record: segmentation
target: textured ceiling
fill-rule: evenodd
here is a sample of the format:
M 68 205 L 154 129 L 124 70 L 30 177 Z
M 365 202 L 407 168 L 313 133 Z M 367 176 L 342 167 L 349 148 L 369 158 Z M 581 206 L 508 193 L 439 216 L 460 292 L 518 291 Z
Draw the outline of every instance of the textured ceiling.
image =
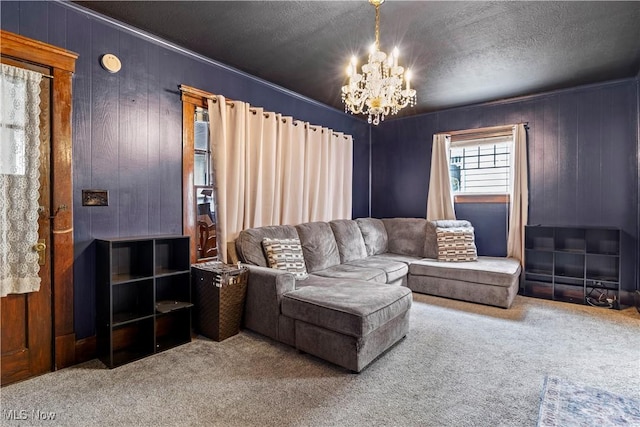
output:
M 396 44 L 401 50 L 400 64 L 413 69 L 412 85 L 417 91 L 418 105 L 403 114 L 414 114 L 608 80 L 636 76 L 640 68 L 640 2 L 577 2 L 500 2 L 398 1 L 388 0 L 381 7 L 381 49 L 389 52 Z M 367 49 L 374 39 L 374 9 L 367 1 L 178 1 L 81 1 L 76 3 L 100 13 L 131 25 L 210 58 L 226 64 L 328 105 L 341 109 L 340 88 L 345 80 L 345 69 L 351 54 L 359 55 L 361 64 L 365 61 Z

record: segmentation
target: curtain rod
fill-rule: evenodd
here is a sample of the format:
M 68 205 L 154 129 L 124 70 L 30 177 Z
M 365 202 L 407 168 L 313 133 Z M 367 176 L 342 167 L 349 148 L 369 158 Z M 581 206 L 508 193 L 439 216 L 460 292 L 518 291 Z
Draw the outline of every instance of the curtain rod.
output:
M 458 135 L 475 134 L 489 132 L 494 132 L 511 130 L 515 125 L 523 124 L 527 129 L 529 122 L 522 122 L 520 123 L 488 127 L 460 130 L 456 130 L 440 132 L 436 134 L 444 134 L 453 136 Z
M 179 86 L 180 91 L 196 96 L 206 99 L 210 99 L 217 103 L 216 95 L 190 86 L 184 85 Z M 230 99 L 226 99 L 226 104 L 233 105 L 234 101 Z
M 214 102 L 218 102 L 216 95 L 193 87 L 185 85 L 180 85 L 179 88 L 181 92 L 185 92 L 205 99 L 209 99 Z M 312 125 L 305 122 L 305 127 L 307 127 L 316 132 L 319 126 L 323 134 L 324 130 L 322 126 Z M 227 105 L 230 105 L 233 109 L 235 100 L 225 99 Z M 249 109 L 254 115 L 257 114 L 257 107 L 250 107 Z M 296 126 L 298 125 L 297 121 L 291 118 L 293 125 Z M 263 112 L 263 115 L 268 118 L 270 113 L 268 112 Z M 286 118 L 281 118 L 282 122 L 286 124 Z M 333 135 L 336 136 L 340 136 L 339 134 L 334 132 Z M 342 135 L 344 139 L 348 139 L 348 136 Z
M 25 67 L 18 66 L 17 68 L 19 68 L 37 73 L 41 75 L 41 77 L 50 79 L 54 79 L 54 75 L 45 74 L 37 70 Z M 7 58 L 12 62 L 16 61 L 16 62 L 24 64 L 37 65 L 29 61 L 21 60 L 17 60 L 19 59 L 6 55 L 0 55 L 0 57 L 5 56 L 3 57 Z M 16 67 L 17 66 L 10 63 L 5 65 L 11 65 L 12 67 Z M 42 68 L 46 68 L 44 67 L 39 67 Z

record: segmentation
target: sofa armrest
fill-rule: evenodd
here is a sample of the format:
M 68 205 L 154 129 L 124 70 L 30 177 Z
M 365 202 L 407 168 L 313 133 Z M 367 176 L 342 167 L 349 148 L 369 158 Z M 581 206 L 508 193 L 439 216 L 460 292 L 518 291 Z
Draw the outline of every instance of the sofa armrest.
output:
M 244 323 L 246 328 L 277 340 L 279 340 L 278 328 L 280 312 L 280 305 L 282 297 L 285 293 L 295 290 L 295 279 L 293 274 L 285 271 L 269 268 L 251 265 L 247 265 L 249 270 L 245 308 Z

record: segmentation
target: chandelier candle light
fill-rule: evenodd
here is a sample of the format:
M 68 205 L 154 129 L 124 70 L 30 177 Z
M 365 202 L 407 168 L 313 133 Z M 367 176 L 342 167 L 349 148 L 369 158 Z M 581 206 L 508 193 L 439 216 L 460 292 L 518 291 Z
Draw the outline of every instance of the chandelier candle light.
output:
M 348 83 L 342 87 L 342 100 L 345 105 L 345 111 L 354 114 L 368 114 L 368 122 L 377 125 L 389 114 L 395 114 L 406 106 L 414 106 L 416 102 L 416 91 L 410 88 L 411 70 L 404 72 L 404 68 L 398 65 L 399 50 L 396 46 L 390 56 L 380 50 L 379 37 L 379 7 L 385 0 L 368 0 L 374 6 L 376 11 L 375 24 L 375 43 L 370 47 L 368 63 L 362 66 L 361 73 L 357 73 L 357 58 L 353 56 L 347 68 Z M 405 90 L 401 89 L 405 82 Z

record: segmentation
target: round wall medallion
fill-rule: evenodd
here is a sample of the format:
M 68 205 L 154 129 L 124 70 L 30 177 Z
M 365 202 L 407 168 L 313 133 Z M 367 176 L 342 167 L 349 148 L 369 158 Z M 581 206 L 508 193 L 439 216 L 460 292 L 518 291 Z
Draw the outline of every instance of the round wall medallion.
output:
M 121 68 L 121 62 L 115 55 L 111 54 L 105 54 L 101 57 L 100 62 L 104 69 L 111 73 L 117 73 Z

